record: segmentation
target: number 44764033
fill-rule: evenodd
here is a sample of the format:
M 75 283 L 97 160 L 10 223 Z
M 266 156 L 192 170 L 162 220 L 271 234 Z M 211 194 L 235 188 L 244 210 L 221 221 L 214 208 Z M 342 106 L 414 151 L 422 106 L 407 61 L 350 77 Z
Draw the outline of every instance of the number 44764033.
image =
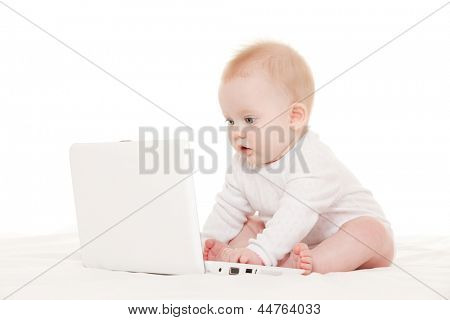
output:
M 296 314 L 320 314 L 320 304 L 294 304 L 290 305 L 286 304 L 261 304 L 258 309 L 257 312 L 262 314 L 266 313 L 267 314 L 289 314 L 287 313 Z

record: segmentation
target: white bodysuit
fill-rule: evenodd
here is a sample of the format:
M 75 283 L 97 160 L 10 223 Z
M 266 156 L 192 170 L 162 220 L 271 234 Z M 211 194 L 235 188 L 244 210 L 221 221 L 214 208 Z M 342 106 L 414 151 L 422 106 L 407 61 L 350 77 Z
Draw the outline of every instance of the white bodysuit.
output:
M 370 216 L 379 218 L 385 225 L 390 226 L 381 209 L 369 190 L 365 189 L 347 168 L 337 159 L 332 151 L 320 140 L 318 135 L 308 129 L 292 149 L 279 160 L 259 168 L 250 169 L 240 153 L 235 154 L 227 173 L 223 189 L 216 197 L 216 203 L 204 226 L 202 234 L 202 243 L 209 238 L 227 243 L 239 233 L 248 217 L 256 212 L 265 223 L 265 228 L 255 239 L 251 239 L 248 248 L 257 253 L 267 266 L 276 266 L 278 261 L 291 251 L 296 243 L 303 242 L 309 245 L 315 245 L 337 232 L 340 226 L 350 220 L 360 216 Z

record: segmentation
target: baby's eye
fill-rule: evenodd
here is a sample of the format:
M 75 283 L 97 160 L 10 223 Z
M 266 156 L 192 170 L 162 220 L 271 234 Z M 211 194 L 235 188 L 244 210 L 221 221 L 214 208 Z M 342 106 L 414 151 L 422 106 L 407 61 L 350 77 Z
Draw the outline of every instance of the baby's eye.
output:
M 226 123 L 229 125 L 234 125 L 234 121 L 230 119 L 226 119 Z
M 247 124 L 253 124 L 255 120 L 256 119 L 251 117 L 248 117 L 244 118 L 244 119 Z

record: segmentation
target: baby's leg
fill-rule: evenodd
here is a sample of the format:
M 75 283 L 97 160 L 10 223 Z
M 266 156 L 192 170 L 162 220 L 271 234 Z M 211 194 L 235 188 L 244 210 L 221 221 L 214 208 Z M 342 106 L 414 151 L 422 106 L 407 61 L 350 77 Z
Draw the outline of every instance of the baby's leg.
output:
M 312 269 L 311 262 L 312 260 L 310 251 L 305 244 L 296 244 L 290 254 L 287 254 L 283 259 L 278 262 L 278 266 L 282 267 L 293 268 L 299 268 L 305 270 L 304 275 L 310 274 Z M 257 234 L 262 232 L 264 230 L 265 226 L 264 222 L 257 216 L 250 216 L 244 226 L 240 233 L 233 239 L 229 243 L 230 248 L 240 248 L 247 247 L 250 239 L 256 238 Z
M 259 217 L 255 216 L 250 216 L 237 236 L 230 241 L 228 245 L 221 242 L 213 239 L 209 239 L 205 242 L 205 246 L 203 254 L 204 260 L 217 261 L 228 261 L 231 252 L 233 248 L 242 248 L 247 246 L 249 242 L 249 239 L 255 238 L 258 233 L 262 232 L 265 226 L 263 221 Z
M 311 250 L 311 254 L 313 262 L 313 271 L 321 273 L 351 271 L 357 269 L 361 269 L 381 267 L 386 267 L 390 265 L 394 254 L 394 247 L 392 233 L 377 219 L 365 216 L 356 218 L 345 223 L 337 233 L 322 242 Z
M 296 245 L 289 255 L 278 262 L 278 266 L 283 267 L 304 269 L 306 275 L 312 271 L 320 273 L 352 271 L 351 270 L 381 267 L 389 266 L 393 257 L 394 248 L 392 234 L 379 220 L 371 217 L 364 216 L 351 220 L 344 224 L 338 232 L 315 247 L 310 250 L 306 244 L 300 243 Z
M 247 247 L 250 239 L 256 238 L 257 234 L 262 232 L 265 228 L 265 224 L 259 217 L 254 215 L 249 217 L 239 234 L 228 243 L 228 245 L 213 239 L 208 239 L 205 243 L 204 256 L 204 260 L 221 261 L 229 261 L 230 255 L 234 248 L 242 248 Z M 305 270 L 305 275 L 309 274 L 312 268 L 311 263 L 311 255 L 310 251 L 306 245 L 301 243 L 302 244 L 296 244 L 290 254 L 287 254 L 283 259 L 279 261 L 278 266 L 290 268 L 299 268 Z
M 239 234 L 229 242 L 229 246 L 233 248 L 243 248 L 248 246 L 250 239 L 255 239 L 258 233 L 260 233 L 264 230 L 265 226 L 264 222 L 257 216 L 253 215 L 254 216 L 249 216 L 247 220 Z

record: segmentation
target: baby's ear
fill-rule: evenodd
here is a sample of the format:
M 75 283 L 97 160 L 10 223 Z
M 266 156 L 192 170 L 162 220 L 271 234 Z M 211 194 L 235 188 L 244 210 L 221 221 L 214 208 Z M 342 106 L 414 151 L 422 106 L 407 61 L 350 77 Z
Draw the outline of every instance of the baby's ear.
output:
M 303 128 L 306 124 L 308 115 L 306 106 L 303 103 L 297 102 L 292 105 L 291 104 L 291 109 L 289 113 L 290 117 L 290 128 L 297 130 Z

